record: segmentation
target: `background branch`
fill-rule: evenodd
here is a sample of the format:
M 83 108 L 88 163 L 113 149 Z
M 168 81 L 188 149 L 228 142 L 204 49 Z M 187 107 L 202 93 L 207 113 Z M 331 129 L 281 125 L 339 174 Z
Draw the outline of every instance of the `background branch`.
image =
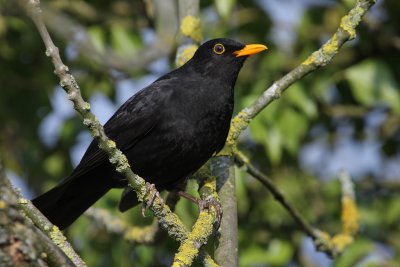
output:
M 158 222 L 154 219 L 153 224 L 146 226 L 137 226 L 127 225 L 127 223 L 116 216 L 114 216 L 107 210 L 95 207 L 90 207 L 85 213 L 85 215 L 92 219 L 93 223 L 100 227 L 106 229 L 107 233 L 123 236 L 125 240 L 137 244 L 151 244 L 155 242 L 156 237 L 159 232 Z
M 84 262 L 80 257 L 74 250 L 61 231 L 46 218 L 31 202 L 23 197 L 19 192 L 15 192 L 18 197 L 18 201 L 20 208 L 29 219 L 45 234 L 50 238 L 53 243 L 58 246 L 73 263 L 77 266 L 82 267 L 87 266 Z
M 52 240 L 47 237 L 30 222 L 19 212 L 18 199 L 10 183 L 6 177 L 0 161 L 0 266 L 6 267 L 10 266 L 47 266 L 46 262 L 51 266 L 64 266 L 68 267 L 79 266 L 86 266 L 77 264 L 69 259 Z
M 215 248 L 215 259 L 220 266 L 233 267 L 238 266 L 238 227 L 237 204 L 236 194 L 235 177 L 234 162 L 232 157 L 223 156 L 212 157 L 211 170 L 213 176 L 217 177 L 217 190 L 221 203 L 223 215 L 222 217 L 221 224 L 217 237 Z
M 227 141 L 228 146 L 236 143 L 239 136 L 248 125 L 252 119 L 271 103 L 280 97 L 283 92 L 291 85 L 308 74 L 330 63 L 337 54 L 344 43 L 355 38 L 356 34 L 355 30 L 366 13 L 377 0 L 358 0 L 355 5 L 346 16 L 342 17 L 339 27 L 330 39 L 319 49 L 313 53 L 304 61 L 300 65 L 278 80 L 265 90 L 263 94 L 256 99 L 252 104 L 242 110 L 232 119 L 230 131 Z
M 340 180 L 342 185 L 342 232 L 332 237 L 329 234 L 311 226 L 303 217 L 299 211 L 289 202 L 281 190 L 264 174 L 252 165 L 247 157 L 239 151 L 235 151 L 235 159 L 239 166 L 243 166 L 248 173 L 260 182 L 270 191 L 273 196 L 289 213 L 296 222 L 302 229 L 314 242 L 319 252 L 324 252 L 331 257 L 335 258 L 343 252 L 345 247 L 346 247 L 353 242 L 353 236 L 358 232 L 358 223 L 357 208 L 355 202 L 355 195 L 350 178 L 346 173 L 342 172 L 340 176 Z
M 176 40 L 172 37 L 176 35 L 177 13 L 175 6 L 172 0 L 168 0 L 162 1 L 158 0 L 154 2 L 154 16 L 156 28 L 156 39 L 150 47 L 146 46 L 141 49 L 134 54 L 128 57 L 116 54 L 111 48 L 107 48 L 103 51 L 99 50 L 94 44 L 90 35 L 85 27 L 72 20 L 67 16 L 53 8 L 46 5 L 42 5 L 43 14 L 43 18 L 51 31 L 59 38 L 67 41 L 71 41 L 82 56 L 90 59 L 96 62 L 95 66 L 101 66 L 108 69 L 112 68 L 129 72 L 141 70 L 152 62 L 162 57 L 170 54 Z
M 116 144 L 105 135 L 104 130 L 102 126 L 94 115 L 90 111 L 90 104 L 84 101 L 81 95 L 79 87 L 73 76 L 69 72 L 69 68 L 62 63 L 58 49 L 54 44 L 49 34 L 41 16 L 39 1 L 27 1 L 26 6 L 28 14 L 34 22 L 46 46 L 46 55 L 50 57 L 55 68 L 55 73 L 60 79 L 60 84 L 67 93 L 69 98 L 73 103 L 76 110 L 83 118 L 83 122 L 89 129 L 91 134 L 98 143 L 100 148 L 107 154 L 116 171 L 123 175 L 127 180 L 129 185 L 137 194 L 139 201 L 144 202 L 153 203 L 150 208 L 158 219 L 162 227 L 167 230 L 168 234 L 177 240 L 183 242 L 188 236 L 188 232 L 185 227 L 176 215 L 172 213 L 168 206 L 164 204 L 156 189 L 152 186 L 146 183 L 144 179 L 133 173 L 126 157 L 116 146 Z M 210 256 L 203 252 L 204 257 L 204 261 L 212 262 Z

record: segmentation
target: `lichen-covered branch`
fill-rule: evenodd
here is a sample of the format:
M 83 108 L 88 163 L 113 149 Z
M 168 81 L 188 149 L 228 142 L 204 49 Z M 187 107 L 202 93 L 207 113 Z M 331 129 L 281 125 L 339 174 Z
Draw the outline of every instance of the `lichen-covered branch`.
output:
M 209 210 L 200 210 L 198 218 L 192 228 L 191 232 L 186 240 L 182 242 L 174 258 L 173 266 L 179 267 L 183 264 L 185 266 L 191 266 L 194 259 L 196 258 L 200 251 L 201 246 L 207 243 L 208 239 L 213 233 L 215 223 L 218 216 L 217 208 L 216 206 L 220 207 L 218 196 L 216 190 L 216 177 L 212 176 L 208 169 L 209 165 L 208 164 L 196 173 L 197 179 L 200 180 L 201 187 L 199 191 L 202 201 L 209 203 Z M 210 262 L 211 266 L 219 266 L 211 262 Z M 201 170 L 207 169 L 206 173 Z
M 134 173 L 131 169 L 128 161 L 125 155 L 117 148 L 115 143 L 106 136 L 103 127 L 90 110 L 90 104 L 84 101 L 81 95 L 79 87 L 74 77 L 70 74 L 67 66 L 62 61 L 58 49 L 54 44 L 49 34 L 41 16 L 41 12 L 38 0 L 26 1 L 27 12 L 34 22 L 41 36 L 46 48 L 46 55 L 50 57 L 55 68 L 54 73 L 60 78 L 60 84 L 67 93 L 69 99 L 73 102 L 75 110 L 82 116 L 84 124 L 88 127 L 93 138 L 98 142 L 99 146 L 108 156 L 110 161 L 118 173 L 122 174 L 127 180 L 129 185 L 137 194 L 139 201 L 144 202 L 152 202 L 151 209 L 161 225 L 168 233 L 172 237 L 181 242 L 187 238 L 189 233 L 176 214 L 172 213 L 168 206 L 164 204 L 156 189 L 152 186 L 146 183 L 144 179 Z M 204 252 L 204 261 L 212 261 L 209 255 Z
M 273 196 L 290 214 L 294 219 L 301 227 L 305 233 L 313 239 L 317 239 L 318 237 L 315 232 L 315 231 L 306 221 L 297 210 L 296 208 L 292 206 L 278 187 L 276 187 L 272 180 L 271 180 L 264 174 L 252 165 L 250 161 L 244 154 L 237 150 L 234 152 L 235 160 L 239 166 L 243 166 L 248 173 L 260 182 L 270 191 Z
M 65 15 L 46 5 L 42 5 L 43 17 L 51 32 L 58 37 L 68 41 L 73 40 L 73 43 L 81 55 L 96 62 L 96 65 L 107 69 L 112 68 L 127 71 L 131 71 L 140 70 L 152 62 L 163 56 L 167 56 L 171 51 L 175 41 L 173 37 L 176 34 L 177 14 L 176 8 L 172 0 L 159 0 L 154 2 L 154 16 L 156 27 L 156 41 L 148 47 L 144 47 L 131 56 L 125 57 L 119 55 L 110 49 L 105 49 L 101 51 L 95 46 L 86 28 L 85 27 L 70 19 Z M 79 32 L 79 38 L 76 37 Z
M 104 209 L 92 207 L 85 212 L 85 215 L 89 217 L 93 220 L 95 224 L 105 229 L 108 233 L 123 236 L 125 240 L 137 244 L 149 244 L 154 243 L 157 234 L 159 230 L 158 223 L 156 219 L 151 225 L 145 226 L 135 226 L 127 225 L 124 221 L 113 215 L 108 211 Z
M 206 244 L 210 235 L 212 234 L 213 230 L 213 226 L 216 216 L 216 212 L 215 208 L 211 205 L 210 211 L 206 210 L 200 211 L 199 215 L 195 223 L 192 228 L 192 230 L 189 234 L 187 239 L 182 242 L 179 248 L 177 253 L 175 255 L 174 260 L 172 266 L 175 267 L 186 266 L 191 266 L 194 260 L 197 256 L 202 245 Z
M 57 226 L 53 225 L 30 201 L 26 199 L 21 196 L 20 192 L 17 191 L 16 194 L 18 198 L 19 207 L 28 218 L 45 234 L 49 237 L 54 244 L 58 246 L 73 263 L 77 266 L 82 267 L 87 266 L 84 262 L 80 257 L 74 250 L 66 238 L 62 233 Z
M 18 202 L 18 198 L 13 189 L 10 183 L 6 177 L 0 162 L 0 266 L 6 267 L 17 266 L 64 266 L 68 267 L 79 266 L 86 266 L 84 265 L 79 265 L 72 261 L 66 254 L 43 233 L 35 227 L 29 220 L 20 213 Z
M 312 238 L 318 250 L 334 258 L 341 254 L 348 245 L 352 243 L 358 230 L 358 216 L 357 207 L 355 201 L 355 196 L 354 189 L 349 176 L 345 172 L 341 172 L 340 179 L 342 186 L 342 214 L 341 218 L 342 222 L 342 229 L 341 233 L 337 234 L 332 237 L 327 233 L 313 227 L 303 218 L 301 214 L 286 198 L 279 188 L 264 174 L 252 165 L 247 157 L 239 151 L 235 150 L 234 154 L 237 164 L 244 167 L 247 173 L 248 173 L 264 185 L 271 193 L 278 202 L 286 209 L 296 222 L 307 235 Z
M 29 14 L 35 23 L 44 42 L 46 47 L 46 55 L 51 57 L 55 69 L 55 73 L 60 79 L 60 84 L 68 94 L 68 98 L 73 102 L 74 107 L 83 118 L 83 122 L 89 129 L 92 135 L 98 142 L 101 149 L 106 152 L 109 157 L 110 161 L 115 167 L 117 171 L 126 177 L 130 185 L 137 194 L 140 201 L 150 200 L 149 195 L 152 195 L 151 191 L 156 189 L 148 187 L 144 179 L 133 173 L 126 157 L 116 146 L 116 144 L 105 135 L 103 127 L 94 115 L 90 111 L 90 104 L 84 101 L 81 95 L 79 87 L 74 78 L 69 72 L 68 67 L 64 65 L 61 59 L 57 48 L 52 41 L 40 15 L 39 1 L 28 1 Z M 179 239 L 183 238 L 184 227 L 177 217 L 171 213 L 167 207 L 164 207 L 162 200 L 158 195 L 154 201 L 153 210 L 155 214 L 161 216 L 160 222 L 165 226 L 170 225 L 170 234 Z
M 175 61 L 177 66 L 181 66 L 193 56 L 198 47 L 198 45 L 202 40 L 201 22 L 199 16 L 199 0 L 179 0 L 178 3 L 179 18 L 180 24 L 180 43 L 176 55 Z
M 215 246 L 215 258 L 218 264 L 225 267 L 234 267 L 238 266 L 238 240 L 237 233 L 238 229 L 237 208 L 234 162 L 232 157 L 226 156 L 217 156 L 212 159 L 211 167 L 212 175 L 218 177 L 217 182 L 217 190 L 221 203 L 223 215 L 220 228 L 218 232 L 218 239 Z
M 267 106 L 272 102 L 280 97 L 283 92 L 292 84 L 308 74 L 330 63 L 344 43 L 355 38 L 356 34 L 356 29 L 365 14 L 376 1 L 377 0 L 358 0 L 354 8 L 351 9 L 348 14 L 341 19 L 340 25 L 337 30 L 329 40 L 319 49 L 310 55 L 304 62 L 267 88 L 262 95 L 257 98 L 252 104 L 242 110 L 233 118 L 227 142 L 228 147 L 236 144 L 238 137 L 248 125 L 253 118 Z
M 331 237 L 330 235 L 324 232 L 321 233 L 329 242 L 326 244 L 332 252 L 333 257 L 340 255 L 348 245 L 354 242 L 354 237 L 358 232 L 359 228 L 358 217 L 358 209 L 356 203 L 354 188 L 353 184 L 350 177 L 347 172 L 343 171 L 338 175 L 341 183 L 342 193 L 342 200 L 341 198 L 342 206 L 341 217 L 342 227 L 341 232 Z

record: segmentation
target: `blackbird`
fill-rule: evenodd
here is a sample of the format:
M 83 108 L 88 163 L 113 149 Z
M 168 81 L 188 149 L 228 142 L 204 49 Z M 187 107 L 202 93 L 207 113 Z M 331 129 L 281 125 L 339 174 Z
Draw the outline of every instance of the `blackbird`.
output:
M 182 66 L 161 77 L 126 101 L 115 113 L 104 126 L 105 133 L 127 157 L 133 171 L 150 183 L 154 184 L 158 190 L 173 190 L 188 177 L 201 167 L 212 155 L 223 148 L 228 134 L 234 103 L 233 90 L 239 72 L 247 57 L 267 49 L 265 45 L 256 44 L 246 45 L 230 39 L 220 38 L 208 41 L 201 45 L 190 60 Z M 87 209 L 112 188 L 127 187 L 127 181 L 117 173 L 105 154 L 94 139 L 89 146 L 79 164 L 70 175 L 49 191 L 32 200 L 33 204 L 54 224 L 62 229 L 70 225 Z M 135 192 L 126 189 L 122 195 L 119 207 L 120 211 L 125 211 L 138 203 Z

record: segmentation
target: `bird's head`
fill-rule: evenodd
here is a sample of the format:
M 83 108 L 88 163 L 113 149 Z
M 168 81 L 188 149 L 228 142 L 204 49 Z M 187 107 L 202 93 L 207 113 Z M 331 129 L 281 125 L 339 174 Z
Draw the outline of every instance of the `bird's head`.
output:
M 258 53 L 267 49 L 266 45 L 256 44 L 252 44 L 246 45 L 240 42 L 234 40 L 223 38 L 219 38 L 210 40 L 202 44 L 195 53 L 192 59 L 188 63 L 195 67 L 196 70 L 204 74 L 209 74 L 214 73 L 214 75 L 220 75 L 237 76 L 237 75 L 245 60 L 250 56 Z

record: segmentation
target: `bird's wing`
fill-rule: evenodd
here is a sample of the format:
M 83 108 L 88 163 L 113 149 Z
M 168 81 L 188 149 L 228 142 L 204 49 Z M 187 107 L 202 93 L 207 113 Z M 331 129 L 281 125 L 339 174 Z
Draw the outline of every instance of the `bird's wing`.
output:
M 104 126 L 104 129 L 107 136 L 116 143 L 117 147 L 124 152 L 128 150 L 153 130 L 162 113 L 159 109 L 171 94 L 168 78 L 157 81 L 130 98 L 117 110 Z M 78 166 L 74 170 L 70 177 L 74 177 L 82 175 L 102 164 L 108 161 L 107 156 L 98 146 L 94 139 L 89 146 Z

